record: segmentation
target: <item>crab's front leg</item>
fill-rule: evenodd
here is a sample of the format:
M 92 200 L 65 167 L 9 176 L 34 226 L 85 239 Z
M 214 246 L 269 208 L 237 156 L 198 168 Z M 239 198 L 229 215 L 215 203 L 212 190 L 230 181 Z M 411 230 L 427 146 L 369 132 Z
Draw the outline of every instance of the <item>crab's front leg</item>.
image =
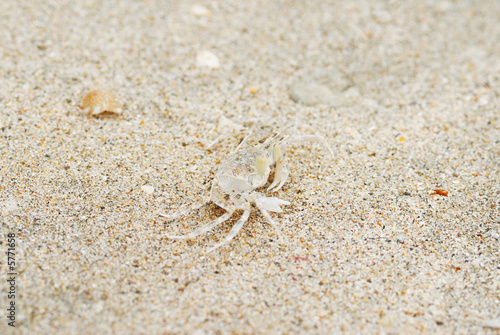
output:
M 289 171 L 286 158 L 280 148 L 279 144 L 274 144 L 272 155 L 273 159 L 273 163 L 275 163 L 275 173 L 273 183 L 269 186 L 268 190 L 274 192 L 279 190 L 287 180 L 289 173 Z

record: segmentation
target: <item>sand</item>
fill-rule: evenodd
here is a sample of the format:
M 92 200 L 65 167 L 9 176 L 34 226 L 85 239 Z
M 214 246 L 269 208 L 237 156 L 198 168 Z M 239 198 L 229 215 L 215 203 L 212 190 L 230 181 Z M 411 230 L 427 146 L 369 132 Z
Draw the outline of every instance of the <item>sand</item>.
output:
M 2 269 L 0 334 L 228 334 L 235 333 L 312 334 L 352 333 L 371 334 L 498 334 L 500 313 L 500 7 L 498 1 L 291 1 L 93 1 L 0 1 L 0 197 Z M 196 201 L 217 165 L 231 150 L 231 136 L 235 129 L 246 130 L 254 120 L 294 126 L 294 135 L 322 135 L 335 154 L 332 158 L 321 143 L 299 143 L 287 149 L 291 177 L 280 191 L 269 194 L 292 203 L 271 217 L 280 225 L 283 241 L 255 208 L 245 226 L 230 243 L 208 254 L 206 250 L 226 236 L 242 212 L 209 233 L 191 240 L 170 240 L 166 234 L 185 234 L 225 213 L 213 203 L 171 223 L 157 215 L 157 211 L 174 212 Z M 115 91 L 124 109 L 120 115 L 86 116 L 79 107 L 84 96 L 95 88 Z M 8 300 L 8 233 L 15 233 L 16 297 Z M 12 300 L 16 305 L 16 328 L 9 327 L 6 310 Z

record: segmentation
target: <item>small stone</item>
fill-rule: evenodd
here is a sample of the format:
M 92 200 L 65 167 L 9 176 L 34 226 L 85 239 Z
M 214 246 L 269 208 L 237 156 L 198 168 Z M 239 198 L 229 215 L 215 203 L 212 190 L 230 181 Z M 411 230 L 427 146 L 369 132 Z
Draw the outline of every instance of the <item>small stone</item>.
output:
M 451 1 L 439 1 L 434 3 L 434 8 L 435 8 L 437 12 L 444 13 L 446 13 L 450 11 L 453 4 Z
M 207 50 L 205 50 L 198 53 L 196 58 L 196 62 L 198 67 L 219 68 L 220 66 L 219 58 L 213 53 Z
M 210 17 L 212 16 L 212 12 L 207 8 L 201 5 L 196 4 L 192 6 L 191 6 L 190 10 L 193 15 L 197 17 Z
M 107 113 L 120 114 L 122 111 L 122 107 L 117 97 L 112 91 L 99 89 L 90 92 L 83 98 L 81 108 L 84 112 L 90 115 L 98 115 L 103 113 Z
M 331 90 L 327 87 L 317 82 L 308 80 L 299 80 L 292 84 L 289 90 L 289 94 L 292 100 L 296 102 L 301 103 L 307 106 L 312 106 L 320 104 L 327 104 L 333 102 L 334 96 Z
M 141 187 L 142 191 L 143 191 L 148 194 L 150 195 L 153 194 L 154 190 L 154 187 L 149 185 L 145 185 Z
M 404 243 L 406 239 L 406 237 L 405 233 L 399 233 L 396 237 L 397 242 L 400 243 Z
M 448 196 L 448 191 L 441 189 L 436 189 L 435 191 L 434 189 L 434 194 L 444 196 Z
M 483 96 L 478 100 L 478 104 L 481 106 L 485 106 L 488 105 L 489 101 L 488 96 Z

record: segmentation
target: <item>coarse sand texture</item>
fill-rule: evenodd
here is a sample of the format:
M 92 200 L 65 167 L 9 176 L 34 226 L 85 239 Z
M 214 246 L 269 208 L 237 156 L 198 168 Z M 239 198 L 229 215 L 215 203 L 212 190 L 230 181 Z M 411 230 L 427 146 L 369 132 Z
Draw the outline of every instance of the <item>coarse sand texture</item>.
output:
M 383 0 L 324 1 L 81 0 L 4 0 L 0 2 L 0 264 L 0 334 L 496 334 L 500 333 L 500 2 L 496 0 L 387 1 Z M 231 170 L 224 190 L 208 187 L 234 150 L 248 150 L 248 144 L 266 148 L 244 163 L 245 170 Z M 287 138 L 324 139 L 314 142 L 277 141 L 277 148 L 259 134 L 267 126 L 286 130 Z M 206 199 L 210 202 L 172 220 L 170 215 Z M 277 174 L 287 177 L 281 188 L 268 190 Z M 194 238 L 172 239 L 195 232 Z

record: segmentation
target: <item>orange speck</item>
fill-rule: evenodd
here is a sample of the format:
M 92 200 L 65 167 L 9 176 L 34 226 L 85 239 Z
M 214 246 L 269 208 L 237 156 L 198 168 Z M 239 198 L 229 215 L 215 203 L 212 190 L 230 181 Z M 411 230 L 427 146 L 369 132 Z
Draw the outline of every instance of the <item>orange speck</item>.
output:
M 437 189 L 433 192 L 435 192 L 435 194 L 443 196 L 448 196 L 448 191 L 441 189 Z

